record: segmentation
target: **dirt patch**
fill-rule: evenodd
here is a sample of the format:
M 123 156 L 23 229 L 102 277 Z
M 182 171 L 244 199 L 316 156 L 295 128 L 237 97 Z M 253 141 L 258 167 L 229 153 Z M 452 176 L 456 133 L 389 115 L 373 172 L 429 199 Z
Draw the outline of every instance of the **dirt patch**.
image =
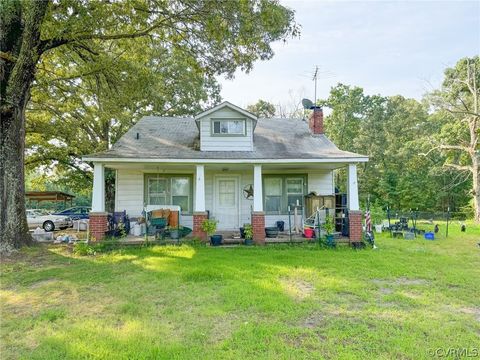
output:
M 373 279 L 372 282 L 377 285 L 382 286 L 380 285 L 387 286 L 400 286 L 421 285 L 425 285 L 429 283 L 426 279 L 414 278 L 401 277 L 394 279 L 390 280 L 384 279 Z
M 29 287 L 33 289 L 48 285 L 54 283 L 58 282 L 58 280 L 54 278 L 48 278 L 50 279 L 46 279 L 38 281 L 32 284 L 32 285 Z
M 323 314 L 319 313 L 312 313 L 305 319 L 302 325 L 303 327 L 313 329 L 311 328 L 316 328 L 320 326 L 320 325 L 324 323 L 325 316 Z
M 306 281 L 301 279 L 289 278 L 281 278 L 280 281 L 283 287 L 287 293 L 298 300 L 302 300 L 306 298 L 312 294 L 314 290 L 314 285 Z
M 472 315 L 475 317 L 476 321 L 480 322 L 480 307 L 463 307 L 459 309 L 460 312 L 465 314 Z
M 393 293 L 393 290 L 390 288 L 380 287 L 379 292 L 385 295 L 387 295 Z

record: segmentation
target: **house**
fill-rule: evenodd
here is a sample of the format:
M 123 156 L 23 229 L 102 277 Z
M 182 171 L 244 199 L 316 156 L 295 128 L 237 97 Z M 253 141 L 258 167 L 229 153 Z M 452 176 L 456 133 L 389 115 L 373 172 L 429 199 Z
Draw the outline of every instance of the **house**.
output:
M 206 238 L 201 229 L 201 222 L 209 216 L 218 220 L 218 230 L 233 230 L 245 223 L 252 223 L 256 243 L 264 243 L 265 226 L 275 226 L 276 221 L 281 220 L 288 222 L 288 207 L 304 203 L 306 195 L 311 193 L 328 196 L 335 195 L 333 170 L 346 167 L 348 175 L 347 195 L 350 241 L 361 241 L 361 213 L 359 207 L 357 179 L 357 164 L 368 161 L 366 156 L 338 149 L 323 133 L 323 112 L 321 108 L 314 108 L 308 121 L 300 119 L 262 119 L 228 102 L 224 102 L 193 117 L 144 117 L 107 151 L 87 156 L 82 160 L 94 162 L 94 174 L 92 211 L 90 215 L 91 233 L 98 239 L 103 237 L 106 226 L 104 178 L 104 167 L 116 170 L 115 211 L 126 210 L 131 218 L 140 216 L 145 205 L 176 205 L 181 207 L 180 224 L 193 228 L 193 235 Z

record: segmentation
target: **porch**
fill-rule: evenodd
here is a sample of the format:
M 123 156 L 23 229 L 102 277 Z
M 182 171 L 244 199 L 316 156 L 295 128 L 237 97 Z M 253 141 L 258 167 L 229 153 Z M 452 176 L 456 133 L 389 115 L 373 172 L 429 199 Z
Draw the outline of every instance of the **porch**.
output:
M 203 219 L 210 218 L 216 219 L 218 232 L 237 233 L 242 225 L 248 223 L 253 225 L 255 242 L 261 244 L 269 241 L 265 236 L 265 227 L 275 227 L 277 223 L 283 221 L 288 234 L 289 227 L 301 229 L 307 215 L 305 211 L 305 195 L 314 194 L 318 197 L 336 198 L 333 170 L 346 167 L 348 176 L 345 208 L 348 212 L 350 221 L 346 226 L 351 241 L 359 241 L 361 237 L 361 215 L 359 211 L 356 163 L 346 161 L 338 162 L 315 160 L 316 161 L 289 162 L 283 161 L 259 162 L 208 162 L 198 163 L 145 161 L 136 163 L 116 161 L 94 162 L 94 181 L 91 220 L 91 235 L 98 239 L 102 238 L 105 230 L 100 220 L 97 225 L 96 218 L 105 218 L 105 167 L 114 169 L 116 174 L 115 189 L 115 211 L 125 211 L 131 220 L 135 221 L 145 216 L 145 209 L 154 206 L 180 206 L 179 225 L 194 229 L 192 235 L 206 240 L 206 234 L 200 229 Z M 322 221 L 327 210 L 321 210 L 320 215 Z M 329 210 L 335 213 L 335 201 Z M 301 233 L 294 237 L 301 239 Z M 280 242 L 286 238 L 282 234 Z M 234 240 L 235 236 L 227 237 Z

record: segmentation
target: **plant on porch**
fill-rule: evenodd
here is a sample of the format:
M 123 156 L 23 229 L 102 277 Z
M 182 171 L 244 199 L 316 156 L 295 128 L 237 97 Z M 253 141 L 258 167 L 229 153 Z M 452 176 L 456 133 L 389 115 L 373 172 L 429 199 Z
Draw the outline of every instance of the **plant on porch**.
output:
M 253 243 L 253 226 L 250 224 L 245 224 L 244 227 L 245 245 L 252 245 Z
M 216 231 L 217 227 L 217 221 L 213 219 L 206 219 L 202 222 L 201 227 L 202 231 L 204 231 L 209 237 L 210 235 L 210 241 L 213 246 L 216 246 L 221 245 L 222 241 L 222 235 L 214 235 Z

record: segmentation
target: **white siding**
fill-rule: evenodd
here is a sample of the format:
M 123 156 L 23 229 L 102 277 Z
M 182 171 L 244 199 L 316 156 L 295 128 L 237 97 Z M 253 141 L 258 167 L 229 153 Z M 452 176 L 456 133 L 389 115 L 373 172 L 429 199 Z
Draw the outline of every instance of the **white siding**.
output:
M 144 174 L 140 171 L 119 169 L 117 172 L 117 178 L 116 180 L 117 184 L 116 188 L 117 190 L 115 207 L 116 211 L 121 211 L 126 210 L 128 215 L 131 217 L 136 217 L 140 216 L 143 210 Z
M 237 112 L 229 108 L 222 108 L 210 114 L 204 118 L 200 119 L 200 145 L 201 151 L 222 151 L 226 150 L 233 151 L 253 151 L 253 124 L 252 120 Z M 230 118 L 239 119 L 246 119 L 246 136 L 212 136 L 212 128 L 211 130 L 212 123 L 211 118 L 217 118 L 226 119 Z
M 317 171 L 313 172 L 308 172 L 308 193 L 315 192 L 319 195 L 334 195 L 335 192 L 334 185 L 333 171 Z

